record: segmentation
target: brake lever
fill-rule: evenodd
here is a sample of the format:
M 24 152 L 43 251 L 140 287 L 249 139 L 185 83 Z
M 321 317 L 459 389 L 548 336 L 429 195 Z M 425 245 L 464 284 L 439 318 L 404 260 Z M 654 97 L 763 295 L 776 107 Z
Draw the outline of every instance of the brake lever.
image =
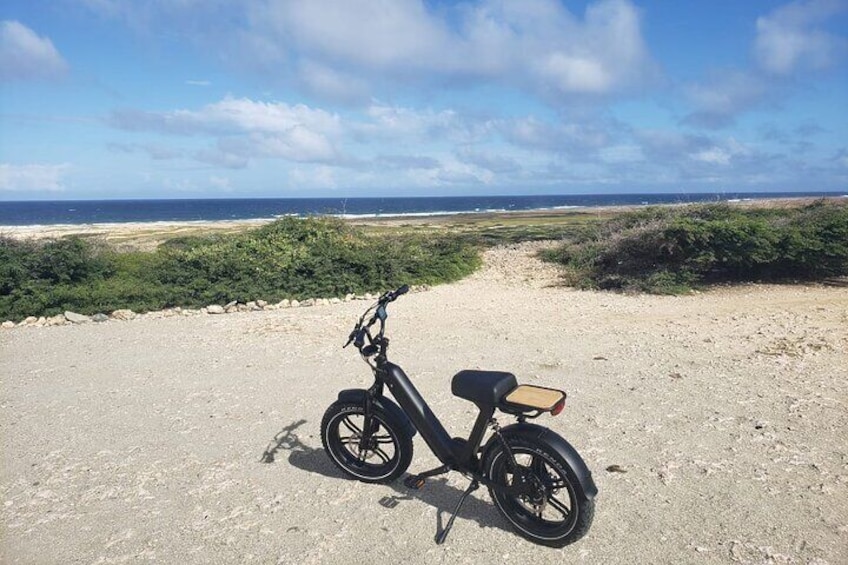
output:
M 354 340 L 357 334 L 361 328 L 361 324 L 357 324 L 357 325 L 352 332 L 351 332 L 347 341 L 343 346 L 343 349 L 349 346 Z

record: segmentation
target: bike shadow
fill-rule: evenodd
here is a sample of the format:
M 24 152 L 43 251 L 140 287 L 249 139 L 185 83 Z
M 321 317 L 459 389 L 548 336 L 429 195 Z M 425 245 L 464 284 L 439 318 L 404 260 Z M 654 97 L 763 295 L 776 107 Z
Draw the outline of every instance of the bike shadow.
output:
M 308 446 L 298 437 L 296 430 L 307 422 L 304 418 L 286 426 L 271 439 L 259 461 L 268 464 L 276 462 L 277 455 L 282 451 L 288 452 L 288 462 L 298 469 L 339 480 L 353 480 L 345 476 L 330 461 L 323 449 Z M 383 497 L 377 502 L 386 509 L 394 509 L 405 501 L 418 500 L 437 509 L 435 538 L 443 529 L 464 491 L 449 484 L 446 478 L 440 477 L 435 479 L 430 478 L 422 489 L 417 490 L 406 488 L 401 479 L 385 485 L 394 490 L 397 494 Z M 512 530 L 493 505 L 472 495 L 466 500 L 456 517 L 476 522 L 480 528 L 495 528 L 510 532 Z

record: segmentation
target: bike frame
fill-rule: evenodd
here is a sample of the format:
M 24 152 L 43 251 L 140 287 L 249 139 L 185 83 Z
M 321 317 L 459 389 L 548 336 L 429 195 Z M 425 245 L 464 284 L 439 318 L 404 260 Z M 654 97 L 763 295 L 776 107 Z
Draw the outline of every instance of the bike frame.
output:
M 480 409 L 468 439 L 452 438 L 402 368 L 387 360 L 388 339 L 379 335 L 373 342 L 380 349 L 373 365 L 364 353 L 363 356 L 374 372 L 375 382 L 366 392 L 365 405 L 366 429 L 370 429 L 368 420 L 374 402 L 378 402 L 383 398 L 384 386 L 387 386 L 411 424 L 417 430 L 444 467 L 438 469 L 438 473 L 454 470 L 470 475 L 482 483 L 490 485 L 480 468 L 480 460 L 478 456 L 487 427 L 490 423 L 494 414 L 495 408 Z
M 468 440 L 452 439 L 439 419 L 435 415 L 412 382 L 400 366 L 387 361 L 380 363 L 379 358 L 375 372 L 375 395 L 381 395 L 382 383 L 386 385 L 416 429 L 439 460 L 452 469 L 473 473 L 479 472 L 479 462 L 477 456 L 488 424 L 493 416 L 494 410 L 480 411 Z

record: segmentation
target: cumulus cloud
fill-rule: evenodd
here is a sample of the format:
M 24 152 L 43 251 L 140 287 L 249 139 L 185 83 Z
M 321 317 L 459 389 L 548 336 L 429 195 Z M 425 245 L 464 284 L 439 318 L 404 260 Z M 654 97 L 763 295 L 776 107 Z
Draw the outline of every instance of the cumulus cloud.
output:
M 754 74 L 737 70 L 713 71 L 705 80 L 687 85 L 684 90 L 686 97 L 693 108 L 692 112 L 684 118 L 684 122 L 696 126 L 715 129 L 731 125 L 740 114 L 763 105 L 770 94 L 774 94 L 777 87 Z
M 457 153 L 460 161 L 473 165 L 481 169 L 500 175 L 517 173 L 522 169 L 521 164 L 516 160 L 510 156 L 496 153 L 476 151 L 468 149 L 464 149 Z
M 377 87 L 389 83 L 416 88 L 438 84 L 440 88 L 495 83 L 534 92 L 553 102 L 577 95 L 609 95 L 653 82 L 659 73 L 643 38 L 640 13 L 631 0 L 595 0 L 580 14 L 571 12 L 561 0 L 525 0 L 519 3 L 496 0 L 473 0 L 457 3 L 433 3 L 422 0 L 309 0 L 245 0 L 241 2 L 210 0 L 200 10 L 198 0 L 134 2 L 127 0 L 78 0 L 102 16 L 120 19 L 132 27 L 148 29 L 173 25 L 217 52 L 225 61 L 246 71 L 257 71 L 291 84 L 291 78 L 310 92 L 334 101 L 366 103 Z
M 0 79 L 7 80 L 39 80 L 59 78 L 67 72 L 68 66 L 49 38 L 39 36 L 31 29 L 17 21 L 12 20 L 0 21 Z
M 267 3 L 267 21 L 272 22 L 271 33 L 278 38 L 293 38 L 305 58 L 391 77 L 399 81 L 440 80 L 444 83 L 494 82 L 532 89 L 554 97 L 577 94 L 606 94 L 646 82 L 655 76 L 655 69 L 642 37 L 638 11 L 628 0 L 603 0 L 589 5 L 583 18 L 577 17 L 556 0 L 527 0 L 519 4 L 488 0 L 460 4 L 452 9 L 431 9 L 422 0 L 407 0 L 389 3 L 369 1 L 325 0 L 303 3 L 280 0 Z
M 840 13 L 848 9 L 848 0 L 796 0 L 774 10 L 756 20 L 756 35 L 753 42 L 754 63 L 750 68 L 716 69 L 709 72 L 702 80 L 685 85 L 682 91 L 692 110 L 683 120 L 684 124 L 713 129 L 723 128 L 733 125 L 737 117 L 750 111 L 778 105 L 793 88 L 792 80 L 798 73 L 830 69 L 839 64 L 848 51 L 848 40 L 827 30 L 827 25 Z
M 434 158 L 425 156 L 403 155 L 380 155 L 374 161 L 375 168 L 382 169 L 399 170 L 406 171 L 416 169 L 437 169 L 440 165 L 438 160 Z
M 610 144 L 620 128 L 618 124 L 600 119 L 578 122 L 560 121 L 545 121 L 533 116 L 497 121 L 497 128 L 506 140 L 518 147 L 526 149 L 539 150 L 585 157 L 596 152 Z
M 6 163 L 0 163 L 0 191 L 7 192 L 62 192 L 65 188 L 63 178 L 70 168 L 69 164 L 33 164 L 17 165 Z
M 754 48 L 754 52 L 757 62 L 764 71 L 777 75 L 788 75 L 800 70 L 819 70 L 831 67 L 843 58 L 848 50 L 848 43 L 844 37 L 828 32 L 823 25 L 832 17 L 848 8 L 848 3 L 843 0 L 798 0 L 785 5 L 758 19 L 756 23 L 757 33 Z
M 204 107 L 196 111 L 183 109 L 166 112 L 150 112 L 135 110 L 115 111 L 109 119 L 109 123 L 117 128 L 134 131 L 149 131 L 188 136 L 213 136 L 218 138 L 218 150 L 200 153 L 201 160 L 223 164 L 232 168 L 240 168 L 251 157 L 278 157 L 294 161 L 328 161 L 339 157 L 335 142 L 341 132 L 340 119 L 337 115 L 301 104 L 294 105 L 278 102 L 259 102 L 244 98 L 226 98 L 221 101 Z

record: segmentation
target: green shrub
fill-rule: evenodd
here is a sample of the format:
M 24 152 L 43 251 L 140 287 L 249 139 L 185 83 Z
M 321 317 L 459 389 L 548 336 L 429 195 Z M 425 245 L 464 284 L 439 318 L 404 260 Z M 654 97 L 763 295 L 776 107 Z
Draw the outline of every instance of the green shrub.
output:
M 83 239 L 69 238 L 39 243 L 0 238 L 0 319 L 19 319 L 31 315 L 52 315 L 67 310 L 90 314 L 123 308 L 144 311 L 176 306 L 197 307 L 215 303 L 261 299 L 272 301 L 288 298 L 329 297 L 384 289 L 405 284 L 433 284 L 460 279 L 479 266 L 480 258 L 476 247 L 455 237 L 429 236 L 368 236 L 338 220 L 285 218 L 257 229 L 233 235 L 181 238 L 167 242 L 154 252 L 114 252 Z
M 566 244 L 545 254 L 544 258 L 567 266 L 568 282 L 582 288 L 637 290 L 660 293 L 680 293 L 702 284 L 718 282 L 812 280 L 848 274 L 848 205 L 820 202 L 800 209 L 747 210 L 720 204 L 642 210 L 616 218 L 601 226 L 592 238 Z

